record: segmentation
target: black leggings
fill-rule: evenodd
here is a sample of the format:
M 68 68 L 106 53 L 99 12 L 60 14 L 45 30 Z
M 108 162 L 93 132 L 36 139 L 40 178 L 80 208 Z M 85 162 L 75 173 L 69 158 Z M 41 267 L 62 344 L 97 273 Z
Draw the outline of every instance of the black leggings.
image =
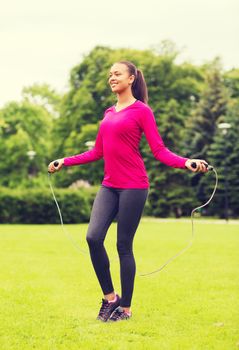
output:
M 111 294 L 114 290 L 110 272 L 110 266 L 108 257 L 104 245 L 104 240 L 109 227 L 117 214 L 117 248 L 120 260 L 121 294 L 121 306 L 130 308 L 134 285 L 135 271 L 136 270 L 134 257 L 132 249 L 133 239 L 140 220 L 148 193 L 148 189 L 119 189 L 102 186 L 96 196 L 93 206 L 87 234 L 87 241 L 89 246 L 92 263 L 104 295 Z

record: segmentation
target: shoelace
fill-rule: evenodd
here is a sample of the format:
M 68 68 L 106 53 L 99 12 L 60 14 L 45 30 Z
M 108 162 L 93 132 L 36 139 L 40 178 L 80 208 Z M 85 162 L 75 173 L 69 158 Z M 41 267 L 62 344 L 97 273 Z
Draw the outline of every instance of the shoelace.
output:
M 109 304 L 107 300 L 103 299 L 102 300 L 102 304 L 101 308 L 99 312 L 99 316 L 104 316 L 104 314 L 110 304 Z

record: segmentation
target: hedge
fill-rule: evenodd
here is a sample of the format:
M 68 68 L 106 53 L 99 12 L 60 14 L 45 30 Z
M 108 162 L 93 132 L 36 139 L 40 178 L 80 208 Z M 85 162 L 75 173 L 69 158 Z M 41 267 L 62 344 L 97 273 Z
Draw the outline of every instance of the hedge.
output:
M 60 223 L 59 215 L 54 201 L 50 189 L 16 189 L 0 188 L 0 223 L 44 224 L 55 224 Z M 94 187 L 93 188 L 71 189 L 54 189 L 55 195 L 61 209 L 64 223 L 77 223 L 88 222 L 94 198 L 98 189 Z

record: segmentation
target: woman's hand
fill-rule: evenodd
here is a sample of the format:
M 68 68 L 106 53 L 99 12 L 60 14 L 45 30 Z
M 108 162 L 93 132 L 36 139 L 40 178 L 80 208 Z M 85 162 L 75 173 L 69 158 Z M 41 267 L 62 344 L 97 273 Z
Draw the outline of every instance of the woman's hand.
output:
M 200 172 L 204 173 L 208 171 L 208 167 L 207 169 L 208 164 L 205 160 L 197 159 L 188 159 L 185 164 L 186 168 L 192 171 L 193 172 Z M 195 165 L 196 163 L 196 167 L 192 167 L 193 162 Z
M 64 163 L 64 158 L 60 158 L 62 159 L 57 159 L 53 161 L 50 163 L 49 163 L 48 167 L 48 171 L 49 173 L 53 173 L 60 170 L 62 167 Z M 56 164 L 57 161 L 58 165 L 57 166 L 53 164 Z

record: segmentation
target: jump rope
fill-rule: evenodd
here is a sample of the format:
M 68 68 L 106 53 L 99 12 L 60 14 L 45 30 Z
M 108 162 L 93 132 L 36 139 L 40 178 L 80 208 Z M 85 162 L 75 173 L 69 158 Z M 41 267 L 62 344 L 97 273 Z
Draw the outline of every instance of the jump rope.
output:
M 158 273 L 164 269 L 167 265 L 188 250 L 192 245 L 195 237 L 194 226 L 194 213 L 198 210 L 208 205 L 212 200 L 217 189 L 218 183 L 218 175 L 216 170 L 213 166 L 205 164 L 208 170 L 209 171 L 213 171 L 215 175 L 215 183 L 214 188 L 210 197 L 205 203 L 199 206 L 192 209 L 190 219 L 191 217 L 191 237 L 187 245 L 181 250 L 176 254 L 169 259 L 157 269 L 150 272 L 144 273 L 139 274 L 139 276 L 147 276 L 152 275 Z M 66 229 L 64 224 L 62 215 L 61 210 L 55 195 L 53 187 L 51 181 L 51 175 L 48 171 L 48 176 L 49 186 L 55 203 L 58 211 L 59 216 L 62 229 L 64 233 L 76 250 L 82 254 L 87 255 L 88 255 L 88 252 L 82 249 Z M 192 168 L 196 169 L 197 167 L 196 163 L 194 162 L 192 163 L 191 164 Z M 54 167 L 56 167 L 56 169 L 59 164 L 57 160 L 54 163 Z

